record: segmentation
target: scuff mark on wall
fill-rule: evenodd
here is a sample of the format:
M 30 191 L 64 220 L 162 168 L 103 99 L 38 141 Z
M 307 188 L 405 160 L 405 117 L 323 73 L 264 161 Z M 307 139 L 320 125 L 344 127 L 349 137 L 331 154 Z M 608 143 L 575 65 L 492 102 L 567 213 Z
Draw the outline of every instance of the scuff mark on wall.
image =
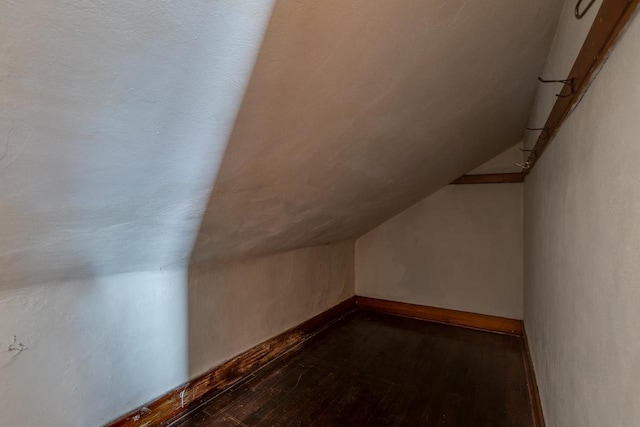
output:
M 184 350 L 187 345 L 186 302 L 186 278 L 183 270 L 136 273 L 94 279 L 90 281 L 56 282 L 27 286 L 20 289 L 0 289 L 0 426 L 60 426 L 77 427 L 102 425 L 128 410 L 137 403 L 142 404 L 187 380 L 188 364 Z
M 18 356 L 28 348 L 24 343 L 19 340 L 16 335 L 13 335 L 12 340 L 9 344 L 4 344 L 0 343 L 0 348 L 4 349 L 2 352 L 2 356 L 0 356 L 0 367 L 5 367 L 12 363 Z
M 18 336 L 17 338 L 14 334 L 13 338 L 13 342 L 7 347 L 7 351 L 12 354 L 13 357 L 16 357 L 21 353 L 27 349 L 27 346 L 18 341 Z
M 10 127 L 6 132 L 4 144 L 4 149 L 3 149 L 1 154 L 0 155 L 0 163 L 2 162 L 7 155 L 9 151 L 9 141 L 10 135 L 14 127 Z
M 6 169 L 14 163 L 25 149 L 30 138 L 31 132 L 26 132 L 26 135 L 22 135 L 18 138 L 13 135 L 15 127 L 11 126 L 6 131 L 4 141 L 1 145 L 0 152 L 0 170 Z
M 20 354 L 27 349 L 27 346 L 17 340 L 17 338 L 14 334 L 13 339 L 13 341 L 9 344 L 6 351 L 10 353 L 11 353 L 12 357 L 16 357 Z

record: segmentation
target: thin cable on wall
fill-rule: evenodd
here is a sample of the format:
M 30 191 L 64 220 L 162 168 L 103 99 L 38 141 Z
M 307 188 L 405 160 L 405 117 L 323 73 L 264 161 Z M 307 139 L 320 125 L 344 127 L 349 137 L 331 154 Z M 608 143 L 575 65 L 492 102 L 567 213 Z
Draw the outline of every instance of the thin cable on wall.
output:
M 519 150 L 523 153 L 529 153 L 529 155 L 532 160 L 536 158 L 536 151 L 535 149 L 531 149 L 519 148 Z
M 529 131 L 544 131 L 544 134 L 541 132 L 539 139 L 546 139 L 548 138 L 550 134 L 550 130 L 548 127 L 540 128 L 531 128 L 527 127 L 526 130 Z
M 593 5 L 595 2 L 595 0 L 591 0 L 582 11 L 580 10 L 582 4 L 584 0 L 578 0 L 578 1 L 575 7 L 575 17 L 578 19 L 582 19 Z

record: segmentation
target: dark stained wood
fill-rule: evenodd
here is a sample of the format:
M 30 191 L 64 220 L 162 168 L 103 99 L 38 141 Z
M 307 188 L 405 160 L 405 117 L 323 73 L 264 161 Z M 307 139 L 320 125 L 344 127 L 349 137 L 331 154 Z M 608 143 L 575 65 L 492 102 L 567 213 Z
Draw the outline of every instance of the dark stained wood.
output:
M 357 296 L 356 303 L 358 307 L 366 310 L 409 317 L 435 322 L 455 325 L 494 332 L 503 333 L 521 336 L 523 332 L 523 325 L 521 320 L 500 317 L 420 305 Z
M 261 369 L 248 379 L 203 404 L 196 410 L 176 422 L 172 427 L 237 426 L 355 426 L 500 427 L 533 427 L 529 404 L 521 337 L 487 332 L 364 311 L 356 311 L 336 322 L 294 350 Z
M 528 160 L 530 167 L 525 173 L 529 172 L 542 155 L 562 124 L 581 99 L 605 62 L 613 47 L 635 14 L 640 0 L 604 0 L 591 28 L 566 80 L 574 79 L 575 92 L 571 95 L 571 90 L 566 84 L 560 94 L 567 97 L 558 97 L 554 106 L 544 126 L 548 131 L 542 131 L 540 136 L 545 137 L 544 139 L 539 137 Z M 544 76 L 548 78 L 560 78 L 560 76 Z
M 524 333 L 523 338 L 523 355 L 528 388 L 528 392 L 531 409 L 531 416 L 533 424 L 533 427 L 545 427 L 545 423 L 544 416 L 540 399 L 539 392 L 531 355 L 528 338 L 526 334 L 526 329 L 522 329 Z
M 271 339 L 260 344 L 228 361 L 197 378 L 169 392 L 157 399 L 108 424 L 111 427 L 137 426 L 136 427 L 160 425 L 183 414 L 200 403 L 203 398 L 222 391 L 243 380 L 250 374 L 303 342 L 336 320 L 355 310 L 355 296 L 345 301 L 301 324 Z
M 525 176 L 521 173 L 499 173 L 497 174 L 464 175 L 450 183 L 453 184 L 458 185 L 467 184 L 490 184 L 513 183 L 523 182 Z

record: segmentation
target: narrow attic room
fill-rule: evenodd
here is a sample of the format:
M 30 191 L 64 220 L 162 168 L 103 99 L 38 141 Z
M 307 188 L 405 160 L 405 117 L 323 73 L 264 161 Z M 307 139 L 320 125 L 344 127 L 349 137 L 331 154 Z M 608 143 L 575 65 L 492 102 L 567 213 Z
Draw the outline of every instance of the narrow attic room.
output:
M 0 427 L 408 426 L 455 427 L 640 427 L 640 179 L 633 174 L 640 159 L 640 0 L 338 0 L 73 0 L 0 0 Z

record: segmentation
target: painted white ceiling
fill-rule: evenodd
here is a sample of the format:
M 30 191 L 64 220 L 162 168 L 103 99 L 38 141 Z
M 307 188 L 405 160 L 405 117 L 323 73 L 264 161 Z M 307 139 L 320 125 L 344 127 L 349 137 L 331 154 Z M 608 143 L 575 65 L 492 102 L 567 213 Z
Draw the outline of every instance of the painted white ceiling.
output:
M 203 221 L 192 259 L 224 258 L 315 245 L 360 235 L 521 140 L 530 113 L 537 78 L 550 45 L 561 2 L 556 0 L 510 1 L 418 0 L 414 1 L 362 0 L 317 2 L 311 1 L 277 1 Z
M 215 2 L 176 0 L 0 1 L 0 284 L 41 282 L 57 279 L 157 269 L 188 261 L 258 254 L 345 239 L 364 232 L 520 140 L 532 104 L 537 75 L 542 67 L 561 4 L 557 1 L 367 0 L 334 1 L 294 0 L 219 0 Z

